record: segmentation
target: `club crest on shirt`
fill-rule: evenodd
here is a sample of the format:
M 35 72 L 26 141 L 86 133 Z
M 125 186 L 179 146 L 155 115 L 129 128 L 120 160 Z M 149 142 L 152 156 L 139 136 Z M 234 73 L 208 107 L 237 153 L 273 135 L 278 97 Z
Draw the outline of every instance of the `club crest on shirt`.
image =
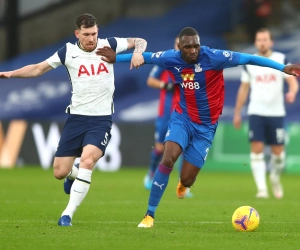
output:
M 229 57 L 230 55 L 230 53 L 226 51 L 224 51 L 223 54 L 225 57 Z
M 199 62 L 198 64 L 194 64 L 195 68 L 195 72 L 202 72 L 202 69 Z

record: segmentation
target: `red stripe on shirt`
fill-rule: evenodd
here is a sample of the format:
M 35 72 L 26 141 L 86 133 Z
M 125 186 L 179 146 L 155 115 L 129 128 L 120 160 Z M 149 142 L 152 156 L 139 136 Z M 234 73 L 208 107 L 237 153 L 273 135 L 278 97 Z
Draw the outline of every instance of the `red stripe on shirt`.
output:
M 224 85 L 223 70 L 209 70 L 205 72 L 206 84 L 206 93 L 209 107 L 210 111 L 211 123 L 214 124 L 217 122 L 219 117 L 222 112 L 223 107 L 224 103 L 224 94 L 225 92 Z
M 199 116 L 196 98 L 195 92 L 197 91 L 194 88 L 184 87 L 184 92 L 185 100 L 188 116 L 190 117 L 191 121 L 197 123 L 201 123 L 200 116 Z M 189 74 L 187 75 L 195 74 L 194 70 L 189 68 L 182 70 L 182 75 L 184 75 Z M 192 85 L 194 86 L 194 79 L 183 79 L 183 83 L 187 84 L 188 86 L 191 81 L 193 83 Z

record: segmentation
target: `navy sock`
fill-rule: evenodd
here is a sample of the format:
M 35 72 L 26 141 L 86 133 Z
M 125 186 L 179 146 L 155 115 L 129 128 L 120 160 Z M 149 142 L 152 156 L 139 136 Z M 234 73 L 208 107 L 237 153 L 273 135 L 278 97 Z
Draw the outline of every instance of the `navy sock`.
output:
M 172 170 L 172 168 L 165 167 L 164 165 L 160 164 L 159 165 L 154 175 L 153 182 L 150 193 L 150 195 L 148 203 L 148 209 L 146 213 L 147 214 L 154 218 L 154 214 L 163 194 L 165 189 L 166 189 L 169 179 L 170 174 Z
M 153 149 L 151 153 L 151 157 L 149 169 L 149 173 L 151 178 L 152 178 L 162 157 L 162 152 L 160 152 L 155 149 Z

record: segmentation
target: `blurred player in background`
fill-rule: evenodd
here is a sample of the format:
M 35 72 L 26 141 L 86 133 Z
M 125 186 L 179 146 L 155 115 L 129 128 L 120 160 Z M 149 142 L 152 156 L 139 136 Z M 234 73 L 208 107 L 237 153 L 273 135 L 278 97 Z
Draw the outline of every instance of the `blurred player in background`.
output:
M 155 213 L 169 181 L 169 177 L 175 162 L 183 152 L 184 159 L 180 179 L 176 190 L 178 198 L 184 198 L 194 183 L 199 172 L 204 165 L 218 125 L 218 119 L 222 112 L 224 101 L 224 86 L 223 69 L 240 65 L 249 64 L 267 67 L 271 67 L 289 74 L 296 75 L 300 72 L 300 66 L 296 65 L 285 65 L 266 58 L 247 54 L 223 50 L 211 49 L 205 46 L 200 46 L 200 38 L 197 31 L 190 26 L 181 30 L 179 37 L 179 51 L 173 50 L 169 50 L 155 53 L 147 52 L 142 54 L 146 63 L 155 64 L 167 69 L 174 83 L 177 84 L 180 90 L 180 95 L 170 119 L 164 145 L 164 152 L 160 163 L 154 175 L 153 181 L 148 202 L 148 207 L 144 218 L 138 227 L 149 228 L 153 226 Z M 97 54 L 101 55 L 103 60 L 111 63 L 115 62 L 130 61 L 133 54 L 127 54 L 117 55 L 111 48 L 105 47 L 97 49 Z
M 162 157 L 163 152 L 164 148 L 164 140 L 167 132 L 169 119 L 176 103 L 176 90 L 179 94 L 179 90 L 178 86 L 174 85 L 168 71 L 160 67 L 155 65 L 151 71 L 147 80 L 148 87 L 156 88 L 160 89 L 160 94 L 159 103 L 158 114 L 155 125 L 155 145 L 151 153 L 151 159 L 149 169 L 143 181 L 145 189 L 150 190 L 151 188 L 154 174 L 159 163 Z M 179 37 L 177 36 L 174 42 L 174 49 L 178 50 Z M 182 163 L 182 157 L 180 157 L 179 162 L 178 170 L 180 175 Z M 189 193 L 188 197 L 192 197 L 192 193 Z
M 270 166 L 270 180 L 272 187 L 274 196 L 279 199 L 283 197 L 283 189 L 280 180 L 280 176 L 285 164 L 284 140 L 285 140 L 284 118 L 286 114 L 284 102 L 290 103 L 294 103 L 298 90 L 298 82 L 295 76 L 288 75 L 274 69 L 249 65 L 245 65 L 242 70 L 241 81 L 237 96 L 233 122 L 235 128 L 239 129 L 242 121 L 241 115 L 241 111 L 248 97 L 249 91 L 251 88 L 249 107 L 248 105 L 249 125 L 249 139 L 251 146 L 250 163 L 257 190 L 256 198 L 268 198 L 269 196 L 266 181 L 266 165 L 264 151 L 264 144 L 270 145 L 271 149 Z M 263 28 L 257 31 L 255 41 L 255 46 L 257 50 L 257 55 L 269 58 L 283 64 L 289 64 L 284 54 L 271 50 L 274 44 L 270 30 Z M 288 92 L 284 95 L 284 80 L 286 80 L 288 87 Z
M 108 46 L 117 53 L 130 49 L 135 48 L 133 57 L 130 65 L 138 68 L 144 61 L 141 53 L 145 50 L 147 44 L 145 40 L 140 38 L 117 38 L 113 37 L 106 39 L 102 39 L 98 38 L 98 27 L 96 18 L 90 14 L 83 14 L 77 18 L 75 34 L 79 41 L 74 44 L 68 43 L 57 51 L 53 56 L 40 63 L 26 66 L 17 70 L 6 72 L 0 72 L 0 78 L 20 78 L 37 77 L 59 66 L 64 65 L 67 69 L 72 87 L 72 92 L 71 103 L 67 108 L 65 112 L 69 114 L 63 130 L 55 156 L 53 165 L 54 171 L 54 176 L 58 179 L 62 179 L 66 178 L 64 185 L 65 192 L 70 194 L 69 202 L 66 208 L 63 212 L 58 222 L 59 226 L 72 226 L 71 221 L 76 210 L 83 200 L 88 192 L 91 182 L 92 171 L 96 162 L 104 155 L 107 146 L 111 137 L 112 117 L 114 110 L 113 102 L 114 84 L 114 76 L 113 65 L 101 60 L 101 58 L 95 54 L 96 49 L 104 46 Z M 77 157 L 81 157 L 80 160 L 79 169 L 74 165 L 74 161 Z

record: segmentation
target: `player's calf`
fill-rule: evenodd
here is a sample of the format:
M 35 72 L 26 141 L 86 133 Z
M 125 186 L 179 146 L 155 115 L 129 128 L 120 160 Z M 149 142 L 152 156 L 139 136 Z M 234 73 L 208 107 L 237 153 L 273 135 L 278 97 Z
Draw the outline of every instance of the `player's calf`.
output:
M 65 177 L 64 184 L 64 191 L 66 194 L 70 194 L 70 191 L 74 181 L 78 174 L 79 164 L 79 163 L 72 165 L 72 169 L 66 178 Z

